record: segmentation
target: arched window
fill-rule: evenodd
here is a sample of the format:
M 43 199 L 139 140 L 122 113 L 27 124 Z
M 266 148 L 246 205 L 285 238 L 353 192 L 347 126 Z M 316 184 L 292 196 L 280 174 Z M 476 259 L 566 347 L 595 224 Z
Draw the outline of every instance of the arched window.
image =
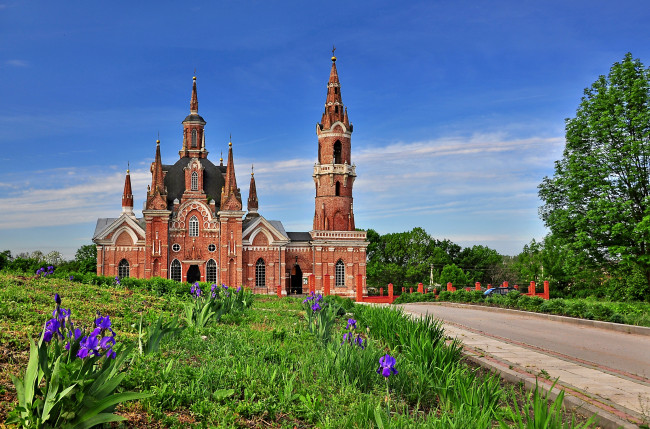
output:
M 345 265 L 342 260 L 340 260 L 336 263 L 335 270 L 335 286 L 338 287 L 344 287 L 345 285 Z
M 336 196 L 340 196 L 340 183 L 341 182 L 337 181 L 335 187 L 335 194 Z
M 125 259 L 123 259 L 119 262 L 118 267 L 118 277 L 121 278 L 128 278 L 129 276 L 129 262 Z
M 192 216 L 189 221 L 189 236 L 194 237 L 198 237 L 199 233 L 199 224 L 198 220 L 196 216 Z
M 197 191 L 198 189 L 198 173 L 195 171 L 191 173 L 191 190 L 193 191 Z
M 171 264 L 170 271 L 170 278 L 175 281 L 180 282 L 181 280 L 181 263 L 176 259 L 174 259 Z
M 255 270 L 255 286 L 258 287 L 265 287 L 266 285 L 265 272 L 265 263 L 263 259 L 259 258 L 256 263 Z
M 196 130 L 192 130 L 191 139 L 191 146 L 192 148 L 196 148 L 197 146 L 197 132 Z
M 334 155 L 334 163 L 337 164 L 341 164 L 341 154 L 342 148 L 341 141 L 337 140 L 334 145 L 334 152 L 333 157 Z
M 213 259 L 209 259 L 206 265 L 206 281 L 209 283 L 216 283 L 217 281 L 217 268 L 216 263 Z

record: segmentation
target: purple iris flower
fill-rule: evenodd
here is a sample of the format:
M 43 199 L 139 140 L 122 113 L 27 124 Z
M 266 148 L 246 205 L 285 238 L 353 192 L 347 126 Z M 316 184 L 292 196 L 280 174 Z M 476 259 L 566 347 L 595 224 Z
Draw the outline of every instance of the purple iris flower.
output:
M 68 335 L 67 335 L 70 339 L 75 341 L 79 339 L 80 338 L 82 333 L 81 329 L 77 328 L 72 332 L 68 332 Z M 70 350 L 71 343 L 69 340 L 64 347 L 66 350 Z
M 57 305 L 61 305 L 61 299 L 58 293 L 55 293 L 55 302 Z
M 392 374 L 397 374 L 398 372 L 394 367 L 396 363 L 395 358 L 387 354 L 380 358 L 379 361 L 380 366 L 377 370 L 377 373 L 382 375 L 387 378 Z
M 93 353 L 96 357 L 98 355 L 99 341 L 96 335 L 92 335 L 85 337 L 81 340 L 80 349 L 77 354 L 79 358 L 83 359 L 87 357 Z
M 215 292 L 213 291 L 215 290 L 217 286 L 216 284 L 212 284 L 211 287 L 211 292 Z
M 115 346 L 115 340 L 113 336 L 104 336 L 100 341 L 100 348 L 104 349 L 105 350 L 111 348 L 114 344 Z
M 98 316 L 95 320 L 95 326 L 101 330 L 107 330 L 111 328 L 111 322 L 109 316 L 101 317 L 101 316 L 98 312 Z
M 229 289 L 228 288 L 228 286 L 224 284 L 222 284 L 222 288 L 225 290 Z
M 357 328 L 356 323 L 357 321 L 354 319 L 348 319 L 348 320 L 347 324 L 346 329 L 355 329 Z
M 70 275 L 69 278 L 70 281 L 73 281 L 74 280 L 74 276 L 72 275 Z
M 319 302 L 314 302 L 311 307 L 312 311 L 317 311 L 321 310 L 321 308 L 319 304 L 317 303 Z
M 45 329 L 43 336 L 43 340 L 47 343 L 49 343 L 52 339 L 54 335 L 58 333 L 59 330 L 61 325 L 58 319 L 54 318 L 47 321 Z
M 116 352 L 111 348 L 107 350 L 106 357 L 108 358 L 115 359 L 116 355 Z
M 309 296 L 303 300 L 303 303 L 307 303 L 314 299 L 314 297 L 313 296 Z
M 238 294 L 241 290 L 241 286 L 237 288 L 236 291 Z
M 361 336 L 359 335 L 357 335 L 356 340 L 355 338 L 354 343 L 362 349 L 362 350 L 365 349 L 365 345 L 363 340 Z
M 344 344 L 347 341 L 349 341 L 351 337 L 351 333 L 345 333 L 343 336 L 343 342 L 340 344 Z

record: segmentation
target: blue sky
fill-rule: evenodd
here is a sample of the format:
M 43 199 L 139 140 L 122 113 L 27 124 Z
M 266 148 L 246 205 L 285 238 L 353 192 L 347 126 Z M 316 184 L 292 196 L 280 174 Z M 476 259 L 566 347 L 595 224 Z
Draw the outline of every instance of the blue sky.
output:
M 354 186 L 356 227 L 373 228 L 381 233 L 405 231 L 420 225 L 436 238 L 447 238 L 463 246 L 484 244 L 504 254 L 517 254 L 526 243 L 547 233 L 538 215 L 537 186 L 561 156 L 564 143 L 564 119 L 574 115 L 584 89 L 628 51 L 650 66 L 649 7 L 645 1 L 540 1 L 304 2 L 241 1 L 237 2 L 32 2 L 0 1 L 0 251 L 58 250 L 70 258 L 79 246 L 90 243 L 97 217 L 119 216 L 126 163 L 131 165 L 136 211 L 142 207 L 159 132 L 164 163 L 174 163 L 181 145 L 181 122 L 188 112 L 193 71 L 196 67 L 200 113 L 206 120 L 206 146 L 214 163 L 232 135 L 236 169 L 243 200 L 247 198 L 250 165 L 254 162 L 261 215 L 282 221 L 289 232 L 311 230 L 315 191 L 311 176 L 317 148 L 315 129 L 325 100 L 332 44 L 336 44 L 342 95 L 354 127 L 352 148 L 358 176 Z

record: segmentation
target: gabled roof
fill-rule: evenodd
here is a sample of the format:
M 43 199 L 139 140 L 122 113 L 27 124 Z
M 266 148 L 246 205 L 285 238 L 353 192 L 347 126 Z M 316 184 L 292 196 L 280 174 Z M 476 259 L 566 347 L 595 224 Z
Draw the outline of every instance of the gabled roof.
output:
M 262 216 L 260 216 L 249 220 L 243 224 L 243 232 L 242 236 L 243 240 L 250 240 L 250 236 L 258 229 L 264 229 L 274 236 L 274 241 L 288 242 L 289 238 L 286 233 L 282 224 L 280 221 L 268 221 Z
M 130 226 L 132 230 L 136 232 L 139 236 L 144 237 L 146 236 L 145 227 L 145 222 L 143 218 L 137 219 L 129 214 L 123 214 L 117 218 L 99 218 L 96 225 L 95 232 L 93 236 L 93 241 L 103 239 L 108 235 L 116 230 L 124 223 Z

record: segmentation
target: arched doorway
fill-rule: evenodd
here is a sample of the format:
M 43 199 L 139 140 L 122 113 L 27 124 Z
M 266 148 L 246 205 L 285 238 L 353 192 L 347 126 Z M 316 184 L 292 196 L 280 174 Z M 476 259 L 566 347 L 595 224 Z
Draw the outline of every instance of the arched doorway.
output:
M 191 265 L 188 270 L 186 278 L 188 283 L 192 283 L 199 282 L 201 277 L 200 270 L 198 266 L 199 265 Z
M 292 268 L 290 278 L 290 294 L 302 294 L 302 271 L 299 265 L 296 262 Z

